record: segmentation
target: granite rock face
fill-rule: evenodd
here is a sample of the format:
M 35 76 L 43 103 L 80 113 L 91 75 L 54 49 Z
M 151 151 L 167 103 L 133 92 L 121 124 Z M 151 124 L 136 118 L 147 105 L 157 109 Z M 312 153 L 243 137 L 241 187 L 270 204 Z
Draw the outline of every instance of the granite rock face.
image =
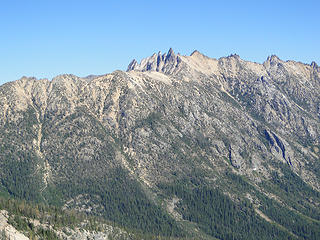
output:
M 182 128 L 190 127 L 184 131 L 191 137 L 194 130 L 208 137 L 208 146 L 214 146 L 213 141 L 219 141 L 221 137 L 217 130 L 228 136 L 229 144 L 224 143 L 217 155 L 227 156 L 232 164 L 241 171 L 250 174 L 252 169 L 260 169 L 262 175 L 268 176 L 268 170 L 262 167 L 262 159 L 266 158 L 285 162 L 305 180 L 310 182 L 315 188 L 319 189 L 318 181 L 315 173 L 305 167 L 310 158 L 315 163 L 319 157 L 312 146 L 319 147 L 319 120 L 320 86 L 319 69 L 314 62 L 310 65 L 292 61 L 283 61 L 274 55 L 270 57 L 262 64 L 255 63 L 242 60 L 238 55 L 232 55 L 218 59 L 211 59 L 196 51 L 189 56 L 175 56 L 171 48 L 168 53 L 163 55 L 159 54 L 142 60 L 140 64 L 129 65 L 128 74 L 134 75 L 164 73 L 163 79 L 169 78 L 165 91 L 160 91 L 172 96 L 163 102 L 171 102 L 172 108 L 178 107 L 179 111 L 188 114 L 176 122 Z M 241 156 L 240 151 L 247 151 L 250 155 L 245 157 Z M 208 154 L 208 158 L 216 159 L 218 158 Z M 267 145 L 262 142 L 266 140 L 270 141 Z M 169 112 L 177 112 L 178 109 Z
M 0 175 L 4 182 L 11 181 L 6 171 L 12 166 L 7 161 L 20 163 L 24 162 L 29 166 L 26 181 L 35 185 L 39 195 L 45 198 L 50 188 L 62 186 L 80 181 L 99 181 L 111 171 L 119 167 L 127 170 L 130 177 L 137 180 L 146 188 L 156 192 L 158 184 L 169 181 L 179 176 L 189 176 L 195 172 L 205 172 L 209 183 L 218 184 L 228 169 L 234 173 L 246 177 L 252 185 L 263 191 L 263 187 L 259 183 L 271 181 L 274 171 L 281 175 L 284 170 L 280 166 L 286 166 L 287 171 L 292 171 L 315 190 L 320 191 L 320 151 L 320 69 L 315 62 L 310 65 L 292 61 L 283 61 L 276 56 L 271 56 L 262 64 L 246 61 L 235 55 L 214 59 L 195 51 L 190 56 L 176 55 L 171 48 L 166 54 L 154 54 L 138 63 L 135 59 L 130 63 L 126 72 L 118 71 L 105 75 L 82 78 L 72 75 L 61 75 L 51 80 L 24 77 L 19 80 L 1 85 L 0 90 Z M 13 187 L 9 184 L 3 184 L 8 189 Z M 63 201 L 69 200 L 66 196 Z

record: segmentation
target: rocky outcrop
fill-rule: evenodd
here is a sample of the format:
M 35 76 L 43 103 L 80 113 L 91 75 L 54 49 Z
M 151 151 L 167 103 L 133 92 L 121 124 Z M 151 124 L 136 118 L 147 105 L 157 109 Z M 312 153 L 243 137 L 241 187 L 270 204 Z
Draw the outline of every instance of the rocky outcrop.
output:
M 85 240 L 89 239 L 94 240 L 122 239 L 129 240 L 135 237 L 131 234 L 127 233 L 127 232 L 120 228 L 109 225 L 103 224 L 99 224 L 100 231 L 86 230 L 86 223 L 84 222 L 80 224 L 81 226 L 73 228 L 67 227 L 62 227 L 58 228 L 55 226 L 50 225 L 46 223 L 42 223 L 36 219 L 30 219 L 23 216 L 21 217 L 29 222 L 30 227 L 32 223 L 33 232 L 44 230 L 49 230 L 55 233 L 59 239 L 68 240 Z M 8 223 L 9 213 L 5 210 L 0 210 L 0 239 L 19 240 L 29 240 L 29 238 L 20 232 Z M 37 234 L 33 234 L 30 239 L 40 239 Z
M 3 239 L 3 238 L 5 239 L 24 240 L 28 240 L 30 239 L 23 234 L 15 229 L 12 225 L 8 224 L 8 212 L 4 210 L 1 210 L 0 213 L 0 238 Z
M 159 51 L 158 54 L 153 54 L 151 57 L 143 59 L 140 64 L 135 60 L 132 61 L 128 66 L 127 71 L 133 71 L 133 70 L 145 72 L 143 71 L 154 71 L 161 72 L 169 74 L 175 71 L 176 67 L 177 69 L 181 60 L 180 55 L 175 55 L 175 54 L 171 47 L 168 52 L 169 53 L 162 54 Z

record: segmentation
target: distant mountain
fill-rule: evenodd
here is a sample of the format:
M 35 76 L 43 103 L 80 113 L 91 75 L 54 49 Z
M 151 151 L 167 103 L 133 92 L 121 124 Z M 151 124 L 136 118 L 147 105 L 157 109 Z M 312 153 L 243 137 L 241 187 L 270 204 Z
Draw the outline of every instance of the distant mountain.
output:
M 302 239 L 320 239 L 320 67 L 314 62 L 309 65 L 293 61 L 283 61 L 273 54 L 262 64 L 242 60 L 238 55 L 212 59 L 195 50 L 190 56 L 176 55 L 171 48 L 166 54 L 154 54 L 138 63 L 135 59 L 130 63 L 126 72 L 118 71 L 105 75 L 82 78 L 72 75 L 60 75 L 52 80 L 23 77 L 19 80 L 0 85 L 0 192 L 4 196 L 76 210 L 91 215 L 101 216 L 119 226 L 142 234 L 145 239 L 159 239 L 159 237 L 191 239 L 258 239 Z

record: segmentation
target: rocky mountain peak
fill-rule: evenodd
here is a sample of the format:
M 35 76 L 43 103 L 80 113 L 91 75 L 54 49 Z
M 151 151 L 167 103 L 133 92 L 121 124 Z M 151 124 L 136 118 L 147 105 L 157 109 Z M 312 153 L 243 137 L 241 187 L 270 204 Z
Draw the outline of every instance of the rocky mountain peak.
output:
M 174 71 L 174 70 L 181 61 L 179 55 L 175 55 L 175 54 L 172 48 L 170 48 L 168 52 L 163 54 L 159 51 L 158 54 L 155 53 L 151 56 L 147 58 L 141 60 L 140 64 L 135 60 L 132 61 L 128 66 L 127 71 L 154 71 L 166 73 L 170 73 Z
M 274 66 L 280 63 L 282 63 L 282 61 L 278 56 L 273 54 L 273 55 L 267 57 L 267 60 L 263 63 L 264 67 L 268 69 L 272 66 Z
M 238 54 L 234 53 L 235 54 L 231 54 L 227 57 L 230 58 L 240 59 L 240 56 Z
M 194 50 L 190 55 L 191 56 L 198 55 L 202 54 L 197 50 Z
M 205 58 L 209 59 L 210 58 L 197 50 L 194 50 L 190 55 L 190 57 L 201 58 Z
M 175 55 L 174 54 L 174 52 L 172 48 L 171 47 L 168 51 L 167 56 Z
M 170 48 L 167 54 L 165 60 L 165 64 L 167 62 L 171 62 L 175 61 L 175 59 L 176 57 L 172 48 Z
M 278 56 L 273 54 L 274 55 L 268 56 L 268 57 L 266 61 L 272 64 L 273 62 L 273 64 L 276 63 L 282 62 L 282 61 Z

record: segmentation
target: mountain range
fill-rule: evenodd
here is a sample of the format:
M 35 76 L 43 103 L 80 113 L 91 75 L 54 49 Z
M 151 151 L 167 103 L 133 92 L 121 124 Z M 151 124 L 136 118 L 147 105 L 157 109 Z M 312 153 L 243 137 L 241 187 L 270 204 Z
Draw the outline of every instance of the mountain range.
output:
M 26 77 L 0 85 L 0 191 L 2 197 L 24 200 L 31 203 L 57 207 L 67 211 L 73 211 L 90 216 L 99 216 L 127 232 L 140 239 L 257 239 L 312 239 L 320 239 L 320 67 L 314 62 L 309 64 L 293 61 L 283 61 L 273 54 L 262 64 L 243 60 L 235 54 L 217 59 L 210 58 L 195 50 L 189 57 L 177 54 L 171 49 L 166 53 L 154 54 L 138 63 L 135 59 L 130 63 L 126 71 L 116 71 L 109 74 L 82 78 L 70 74 L 60 75 L 51 80 Z

